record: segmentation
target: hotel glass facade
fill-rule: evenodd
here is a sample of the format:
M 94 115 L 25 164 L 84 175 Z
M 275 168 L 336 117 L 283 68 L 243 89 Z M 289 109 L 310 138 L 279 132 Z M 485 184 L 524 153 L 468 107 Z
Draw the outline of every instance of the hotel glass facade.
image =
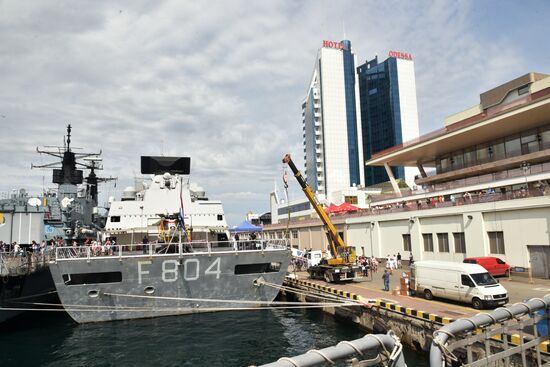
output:
M 417 106 L 416 101 L 416 92 L 413 61 L 391 57 L 379 64 L 377 58 L 367 62 L 357 68 L 359 82 L 363 151 L 363 161 L 369 160 L 373 154 L 415 138 L 419 135 Z M 388 181 L 388 176 L 384 167 L 366 166 L 365 171 L 365 185 L 368 186 Z M 411 187 L 417 172 L 415 168 L 391 167 L 395 178 L 405 179 Z

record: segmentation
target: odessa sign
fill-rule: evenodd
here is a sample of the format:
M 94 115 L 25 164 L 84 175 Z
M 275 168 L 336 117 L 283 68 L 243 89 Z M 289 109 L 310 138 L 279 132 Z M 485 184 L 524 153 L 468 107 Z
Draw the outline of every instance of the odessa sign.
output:
M 333 41 L 323 40 L 323 47 L 339 49 L 343 50 L 344 48 L 344 42 L 337 42 Z
M 394 57 L 406 60 L 412 60 L 412 56 L 410 53 L 395 51 L 389 51 L 389 57 Z

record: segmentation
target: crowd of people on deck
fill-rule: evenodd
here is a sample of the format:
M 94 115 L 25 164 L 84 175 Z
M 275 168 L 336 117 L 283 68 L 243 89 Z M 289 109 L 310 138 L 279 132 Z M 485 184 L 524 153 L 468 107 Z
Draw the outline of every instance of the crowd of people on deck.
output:
M 8 254 L 14 256 L 26 256 L 27 253 L 44 254 L 47 250 L 51 249 L 53 245 L 48 242 L 44 240 L 40 243 L 34 240 L 32 241 L 30 245 L 22 245 L 15 241 L 11 243 L 5 242 L 0 239 L 0 253 L 4 254 Z
M 237 232 L 233 235 L 232 242 L 234 251 L 241 250 L 247 250 L 260 249 L 262 246 L 262 236 L 260 232 Z
M 115 239 L 108 238 L 104 241 L 98 241 L 87 238 L 82 245 L 73 240 L 70 244 L 66 244 L 63 238 L 59 237 L 48 241 L 43 240 L 39 243 L 33 239 L 30 244 L 22 245 L 15 241 L 11 243 L 7 243 L 1 240 L 0 241 L 0 253 L 13 256 L 25 256 L 29 253 L 36 254 L 44 254 L 48 252 L 53 251 L 57 248 L 62 247 L 67 247 L 76 248 L 82 246 L 90 246 L 92 256 L 98 256 L 113 255 L 117 248 Z

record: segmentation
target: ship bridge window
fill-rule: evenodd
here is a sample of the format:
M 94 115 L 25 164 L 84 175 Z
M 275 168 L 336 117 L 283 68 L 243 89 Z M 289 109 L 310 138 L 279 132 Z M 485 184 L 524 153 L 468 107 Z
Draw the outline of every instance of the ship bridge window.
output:
M 63 280 L 66 285 L 83 285 L 90 284 L 113 283 L 118 283 L 122 281 L 122 276 L 121 272 L 98 272 L 96 273 L 83 273 L 67 274 L 63 274 Z
M 281 268 L 281 262 L 272 262 L 270 263 L 266 263 L 244 264 L 240 264 L 235 266 L 235 275 L 248 274 L 255 274 L 264 273 L 279 272 Z
M 111 216 L 110 218 L 110 222 L 120 222 L 120 216 Z
M 217 220 L 219 221 L 223 220 L 223 215 L 222 214 L 218 214 L 217 216 Z

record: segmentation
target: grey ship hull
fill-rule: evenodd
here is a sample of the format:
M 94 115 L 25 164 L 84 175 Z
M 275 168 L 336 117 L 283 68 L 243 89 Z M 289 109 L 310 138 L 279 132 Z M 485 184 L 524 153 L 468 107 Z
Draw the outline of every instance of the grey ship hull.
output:
M 69 315 L 79 323 L 144 318 L 255 307 L 268 304 L 275 298 L 279 291 L 277 287 L 268 285 L 263 282 L 281 286 L 285 276 L 290 258 L 290 252 L 286 249 L 279 249 L 239 251 L 232 250 L 222 251 L 209 251 L 186 253 L 162 254 L 148 254 L 118 255 L 94 257 L 79 255 L 72 257 L 57 256 L 56 262 L 52 262 L 50 268 L 59 297 Z
M 35 303 L 45 303 L 58 304 L 59 301 L 55 292 L 55 287 L 51 277 L 49 269 L 45 266 L 27 274 L 17 275 L 7 275 L 3 276 L 0 284 L 0 324 L 24 313 L 24 309 L 35 309 L 39 310 L 41 306 L 36 306 Z

